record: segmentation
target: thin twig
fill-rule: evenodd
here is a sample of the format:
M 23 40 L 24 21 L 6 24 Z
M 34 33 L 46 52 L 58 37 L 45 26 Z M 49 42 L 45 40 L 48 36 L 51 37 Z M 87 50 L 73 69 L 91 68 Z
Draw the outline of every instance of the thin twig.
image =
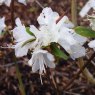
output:
M 89 70 L 86 68 L 85 68 L 82 73 L 83 73 L 84 77 L 85 76 L 89 83 L 93 84 L 94 86 L 95 84 L 95 77 L 94 79 L 93 74 L 91 74 Z M 78 60 L 78 64 L 80 68 L 82 68 L 85 62 L 84 62 L 83 58 L 79 58 Z
M 71 95 L 79 95 L 81 94 L 70 92 L 64 91 L 64 93 Z
M 14 16 L 14 4 L 15 0 L 12 0 L 11 3 L 11 19 L 12 29 L 13 29 L 15 25 Z
M 25 92 L 24 84 L 23 84 L 20 71 L 19 70 L 17 62 L 15 65 L 16 65 L 16 73 L 19 83 L 19 88 L 21 95 L 26 95 Z
M 95 57 L 95 53 L 94 53 L 87 62 L 87 63 L 83 65 L 83 66 L 79 71 L 70 81 L 64 88 L 64 90 L 67 90 L 68 88 L 72 83 L 83 71 L 89 64 L 94 57 Z
M 73 22 L 76 27 L 77 25 L 77 4 L 76 0 L 71 0 L 71 9 L 72 21 Z
M 91 63 L 95 66 L 95 63 L 92 59 Z M 86 58 L 89 59 L 89 57 L 90 56 L 86 55 Z
M 34 0 L 43 10 L 44 6 L 37 0 Z
M 54 80 L 53 76 L 51 81 L 50 74 L 50 72 L 47 68 L 47 77 L 50 83 L 55 90 L 56 91 L 56 95 L 60 95 L 59 92 L 59 91 L 56 81 L 55 83 L 55 78 Z

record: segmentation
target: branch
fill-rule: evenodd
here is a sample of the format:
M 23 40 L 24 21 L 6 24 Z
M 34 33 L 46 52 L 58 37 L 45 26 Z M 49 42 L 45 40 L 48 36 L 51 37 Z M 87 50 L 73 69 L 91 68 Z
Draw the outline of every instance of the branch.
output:
M 89 64 L 94 57 L 95 57 L 95 53 L 94 53 L 87 62 L 87 63 L 83 65 L 83 66 L 78 72 L 70 81 L 64 88 L 64 90 L 67 90 L 68 88 L 72 83 L 84 70 Z
M 71 11 L 72 21 L 76 27 L 77 25 L 77 4 L 76 0 L 72 0 L 71 3 Z
M 91 74 L 87 68 L 85 68 L 83 72 L 83 74 L 87 79 L 89 82 L 95 85 L 95 79 L 92 74 Z M 82 68 L 84 64 L 84 62 L 82 58 L 78 60 L 78 64 L 80 68 Z

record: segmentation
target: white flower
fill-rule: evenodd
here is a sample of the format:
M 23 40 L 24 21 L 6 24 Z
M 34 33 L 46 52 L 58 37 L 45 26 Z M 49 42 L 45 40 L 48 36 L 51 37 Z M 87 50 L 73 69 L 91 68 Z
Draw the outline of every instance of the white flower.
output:
M 82 18 L 83 17 L 86 15 L 87 15 L 88 12 L 92 7 L 95 11 L 95 0 L 89 0 L 86 4 L 82 9 L 79 14 Z
M 52 30 L 52 28 L 49 28 L 48 26 L 42 26 L 39 28 L 39 30 L 36 27 L 32 25 L 30 26 L 30 31 L 32 31 L 36 38 L 36 39 L 34 43 L 36 45 L 34 46 L 35 48 L 41 48 L 42 46 L 49 46 L 51 42 L 57 42 L 59 38 L 59 35 L 57 30 L 55 31 L 54 30 Z M 56 29 L 56 28 L 53 28 Z M 56 31 L 57 31 L 57 32 Z M 55 32 L 55 33 L 54 33 Z
M 58 13 L 57 12 L 53 12 L 51 8 L 47 7 L 43 9 L 41 14 L 40 15 L 37 20 L 40 25 L 40 26 L 45 25 L 51 27 L 52 27 L 52 25 L 57 23 L 57 20 L 61 18 L 60 17 Z M 69 20 L 67 16 L 66 16 L 62 17 L 62 19 L 58 22 L 62 22 L 60 23 L 62 24 L 66 27 L 70 28 L 74 27 L 73 23 L 70 21 Z
M 11 0 L 0 0 L 0 5 L 4 4 L 8 6 L 9 7 L 11 3 Z
M 92 47 L 95 51 L 95 40 L 92 41 L 91 40 L 89 44 L 88 44 L 91 49 Z
M 85 56 L 86 51 L 84 47 L 82 46 L 83 44 L 86 40 L 86 38 L 84 38 L 78 35 L 79 34 L 75 35 L 74 35 L 70 32 L 74 31 L 71 29 L 65 28 L 67 27 L 62 27 L 62 29 L 60 31 L 60 37 L 58 43 L 70 54 L 71 58 L 75 60 L 77 58 Z M 83 42 L 82 40 L 83 38 Z
M 43 9 L 41 14 L 40 15 L 37 20 L 40 25 L 53 25 L 51 24 L 59 19 L 59 14 L 57 12 L 53 12 L 51 8 L 47 7 Z
M 31 30 L 34 35 L 35 35 L 36 39 L 33 44 L 34 50 L 36 48 L 37 49 L 41 48 L 43 46 L 48 46 L 50 43 L 48 34 L 45 30 L 45 32 L 37 29 L 34 25 L 31 25 L 30 28 L 30 32 Z
M 85 43 L 87 39 L 87 38 L 81 36 L 75 33 L 74 30 L 68 28 L 73 28 L 74 26 L 71 21 L 70 22 L 67 16 L 63 16 L 57 23 L 57 21 L 59 17 L 58 13 L 52 11 L 52 9 L 47 7 L 48 8 L 44 8 L 42 12 L 38 18 L 38 22 L 40 25 L 40 30 L 45 32 L 49 35 L 48 39 L 48 43 L 55 42 L 59 44 L 71 55 L 73 59 L 84 56 L 85 54 L 85 48 L 81 46 Z M 70 47 L 74 46 L 75 47 L 74 50 Z M 78 54 L 79 51 L 79 56 Z M 77 53 L 77 57 L 76 55 Z M 84 52 L 81 52 L 82 51 Z
M 0 35 L 6 26 L 5 23 L 5 17 L 1 18 L 0 19 Z
M 70 55 L 72 59 L 78 58 L 84 56 L 85 56 L 85 52 L 86 52 L 84 47 L 81 46 L 87 41 L 87 38 L 81 36 L 77 34 L 71 29 L 64 27 L 61 28 L 60 31 L 57 31 L 56 27 L 54 31 L 52 28 L 48 28 L 48 26 L 44 26 L 44 25 L 40 27 L 40 30 L 38 30 L 35 26 L 31 25 L 33 26 L 30 26 L 30 30 L 33 31 L 33 32 L 36 37 L 35 46 L 36 50 L 38 47 L 38 49 L 42 47 L 42 46 L 46 46 L 50 45 L 51 42 L 55 42 L 61 45 Z
M 27 55 L 28 49 L 32 48 L 32 47 L 31 43 L 27 43 L 26 45 L 22 46 L 25 42 L 31 39 L 34 39 L 34 37 L 27 33 L 26 30 L 25 26 L 21 24 L 21 22 L 19 18 L 17 18 L 15 22 L 16 22 L 17 28 L 16 26 L 13 30 L 13 36 L 15 40 L 16 44 L 14 47 L 15 49 L 15 54 L 17 57 L 21 57 L 25 55 Z
M 38 49 L 42 48 L 44 46 L 48 46 L 50 43 L 50 39 L 48 34 L 47 31 L 42 31 L 37 29 L 34 25 L 30 25 L 30 32 L 31 30 L 34 35 L 35 35 L 36 39 L 33 43 L 32 46 L 34 50 L 35 48 Z M 46 29 L 45 28 L 45 30 L 46 30 Z
M 54 56 L 47 51 L 45 50 L 37 50 L 32 53 L 32 58 L 28 61 L 30 62 L 28 62 L 31 67 L 32 65 L 32 71 L 35 72 L 39 70 L 39 74 L 42 74 L 46 72 L 45 69 L 45 67 L 54 68 L 55 68 L 54 60 Z
M 57 12 L 53 12 L 51 8 L 45 7 L 47 8 L 44 8 L 42 12 L 38 18 L 38 20 L 37 18 L 39 25 L 40 23 L 40 27 L 39 30 L 42 31 L 43 37 L 41 37 L 41 41 L 42 39 L 44 43 L 44 46 L 46 46 L 50 44 L 52 42 L 56 42 L 57 43 L 59 39 L 59 35 L 60 37 L 59 33 L 60 29 L 62 26 L 70 28 L 74 27 L 74 26 L 71 22 L 71 20 L 70 22 L 67 16 L 62 17 L 60 21 L 59 19 L 58 23 L 57 21 L 59 18 L 59 14 Z M 31 27 L 31 32 L 33 30 Z
M 26 5 L 26 0 L 18 0 L 18 2 L 22 3 L 22 4 Z

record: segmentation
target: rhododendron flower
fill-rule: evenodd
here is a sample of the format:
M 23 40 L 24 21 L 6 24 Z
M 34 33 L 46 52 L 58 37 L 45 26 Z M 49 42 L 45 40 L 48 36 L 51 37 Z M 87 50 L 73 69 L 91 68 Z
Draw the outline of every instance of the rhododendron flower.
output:
M 6 26 L 5 23 L 5 17 L 1 18 L 0 19 L 0 35 Z
M 82 9 L 79 14 L 80 14 L 81 17 L 85 17 L 83 16 L 87 15 L 88 12 L 92 7 L 95 11 L 95 0 L 89 0 L 86 4 Z
M 95 40 L 92 41 L 91 40 L 89 44 L 88 44 L 91 49 L 92 47 L 95 51 Z
M 44 25 L 48 26 L 47 25 L 51 27 L 52 27 L 52 25 L 56 24 L 58 19 L 60 19 L 60 17 L 58 13 L 57 12 L 53 12 L 51 8 L 47 7 L 43 9 L 41 14 L 40 15 L 37 20 L 40 25 L 40 26 Z M 66 27 L 70 28 L 74 27 L 73 23 L 70 21 L 69 20 L 67 16 L 63 16 L 63 18 L 59 21 L 61 21 L 61 25 L 62 24 Z
M 51 34 L 50 35 L 49 39 L 51 36 L 52 40 L 51 38 L 50 42 L 55 42 L 59 44 L 71 55 L 73 59 L 81 57 L 85 55 L 85 48 L 81 46 L 86 42 L 87 38 L 84 37 L 77 34 L 72 30 L 74 29 L 70 29 L 68 28 L 73 28 L 74 26 L 69 20 L 67 16 L 63 16 L 57 23 L 57 21 L 59 17 L 59 14 L 55 12 L 53 12 L 51 8 L 44 8 L 42 12 L 38 18 L 38 23 L 40 24 L 40 28 L 43 27 L 43 30 L 41 30 L 45 32 L 48 31 L 46 32 Z M 70 47 L 75 46 L 74 50 Z M 76 55 L 77 53 L 77 57 Z
M 59 36 L 57 29 L 55 28 L 53 28 L 57 30 L 54 32 L 54 29 L 53 31 L 51 27 L 51 29 L 46 26 L 43 26 L 39 28 L 39 31 L 35 26 L 31 25 L 30 28 L 30 32 L 31 30 L 36 37 L 36 42 L 37 40 L 39 44 L 38 45 L 40 45 L 40 49 L 42 46 L 48 46 L 52 43 L 50 42 L 58 42 Z M 37 47 L 37 45 L 35 46 Z M 57 31 L 57 32 L 56 33 L 56 31 Z
M 62 26 L 66 27 L 70 27 L 68 28 L 73 27 L 75 26 L 69 21 L 69 20 L 67 16 L 62 17 L 62 19 L 58 21 L 58 24 L 57 21 L 59 18 L 59 14 L 57 12 L 53 12 L 52 9 L 47 7 L 48 8 L 44 8 L 42 12 L 38 18 L 39 19 L 37 19 L 39 24 L 40 24 L 39 30 L 44 32 L 42 32 L 43 38 L 43 40 L 41 36 L 41 39 L 41 41 L 42 39 L 44 43 L 45 41 L 44 46 L 45 44 L 48 45 L 52 42 L 54 42 L 58 43 L 59 37 L 60 37 L 59 33 L 60 29 Z M 32 27 L 31 30 L 32 31 L 33 31 Z M 38 34 L 40 33 L 39 31 Z M 34 33 L 36 33 L 35 31 Z M 45 36 L 46 34 L 46 38 Z M 47 39 L 44 39 L 45 38 Z
M 41 48 L 42 46 L 46 46 L 50 45 L 51 41 L 51 37 L 50 32 L 48 32 L 46 28 L 41 29 L 39 30 L 33 25 L 30 26 L 30 32 L 31 30 L 34 35 L 35 35 L 36 39 L 34 42 L 34 46 L 32 47 L 37 48 Z
M 40 25 L 53 25 L 51 24 L 59 19 L 59 14 L 57 12 L 53 12 L 51 8 L 47 7 L 43 9 L 41 14 L 40 15 L 37 20 Z
M 21 24 L 21 22 L 19 18 L 17 18 L 15 22 L 16 22 L 17 28 L 16 26 L 13 30 L 13 36 L 15 40 L 16 44 L 14 47 L 15 49 L 15 54 L 17 57 L 21 57 L 25 55 L 27 55 L 28 49 L 32 48 L 31 47 L 31 43 L 28 43 L 23 46 L 24 43 L 29 40 L 34 39 L 34 37 L 27 33 L 26 30 L 25 26 Z
M 40 46 L 40 48 L 43 46 L 48 46 L 52 43 L 50 42 L 54 42 L 58 43 L 59 37 L 60 37 L 59 32 L 61 26 L 63 25 L 64 17 L 63 17 L 61 21 L 59 21 L 56 25 L 56 21 L 54 21 L 54 24 L 53 22 L 51 26 L 45 25 L 41 25 L 39 28 L 39 30 L 33 25 L 30 26 L 30 31 L 32 31 L 32 32 L 36 37 L 36 41 L 34 42 L 39 44 L 36 45 L 35 43 L 36 48 L 38 46 Z M 38 42 L 37 43 L 37 41 L 38 41 Z
M 45 68 L 47 67 L 51 68 L 55 68 L 54 60 L 54 56 L 48 52 L 49 51 L 38 49 L 40 50 L 35 50 L 32 54 L 32 58 L 30 59 L 28 63 L 29 63 L 30 66 L 32 66 L 32 71 L 35 72 L 39 70 L 39 74 L 41 74 L 46 73 Z

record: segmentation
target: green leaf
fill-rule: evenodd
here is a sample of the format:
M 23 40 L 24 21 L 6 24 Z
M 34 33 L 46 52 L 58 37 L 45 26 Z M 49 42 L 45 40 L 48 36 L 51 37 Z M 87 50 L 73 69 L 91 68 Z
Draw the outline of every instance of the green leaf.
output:
M 57 47 L 56 43 L 52 43 L 50 46 L 51 49 L 53 54 L 57 57 L 62 58 L 65 60 L 66 60 L 70 57 L 68 56 L 61 50 Z
M 31 35 L 33 36 L 35 35 L 31 32 L 29 27 L 26 27 L 26 32 Z
M 30 39 L 28 40 L 22 44 L 22 47 L 26 45 L 26 44 L 34 41 L 36 39 Z
M 82 36 L 93 38 L 95 38 L 95 31 L 92 30 L 92 29 L 80 26 L 79 26 L 75 28 L 74 28 L 76 33 Z

